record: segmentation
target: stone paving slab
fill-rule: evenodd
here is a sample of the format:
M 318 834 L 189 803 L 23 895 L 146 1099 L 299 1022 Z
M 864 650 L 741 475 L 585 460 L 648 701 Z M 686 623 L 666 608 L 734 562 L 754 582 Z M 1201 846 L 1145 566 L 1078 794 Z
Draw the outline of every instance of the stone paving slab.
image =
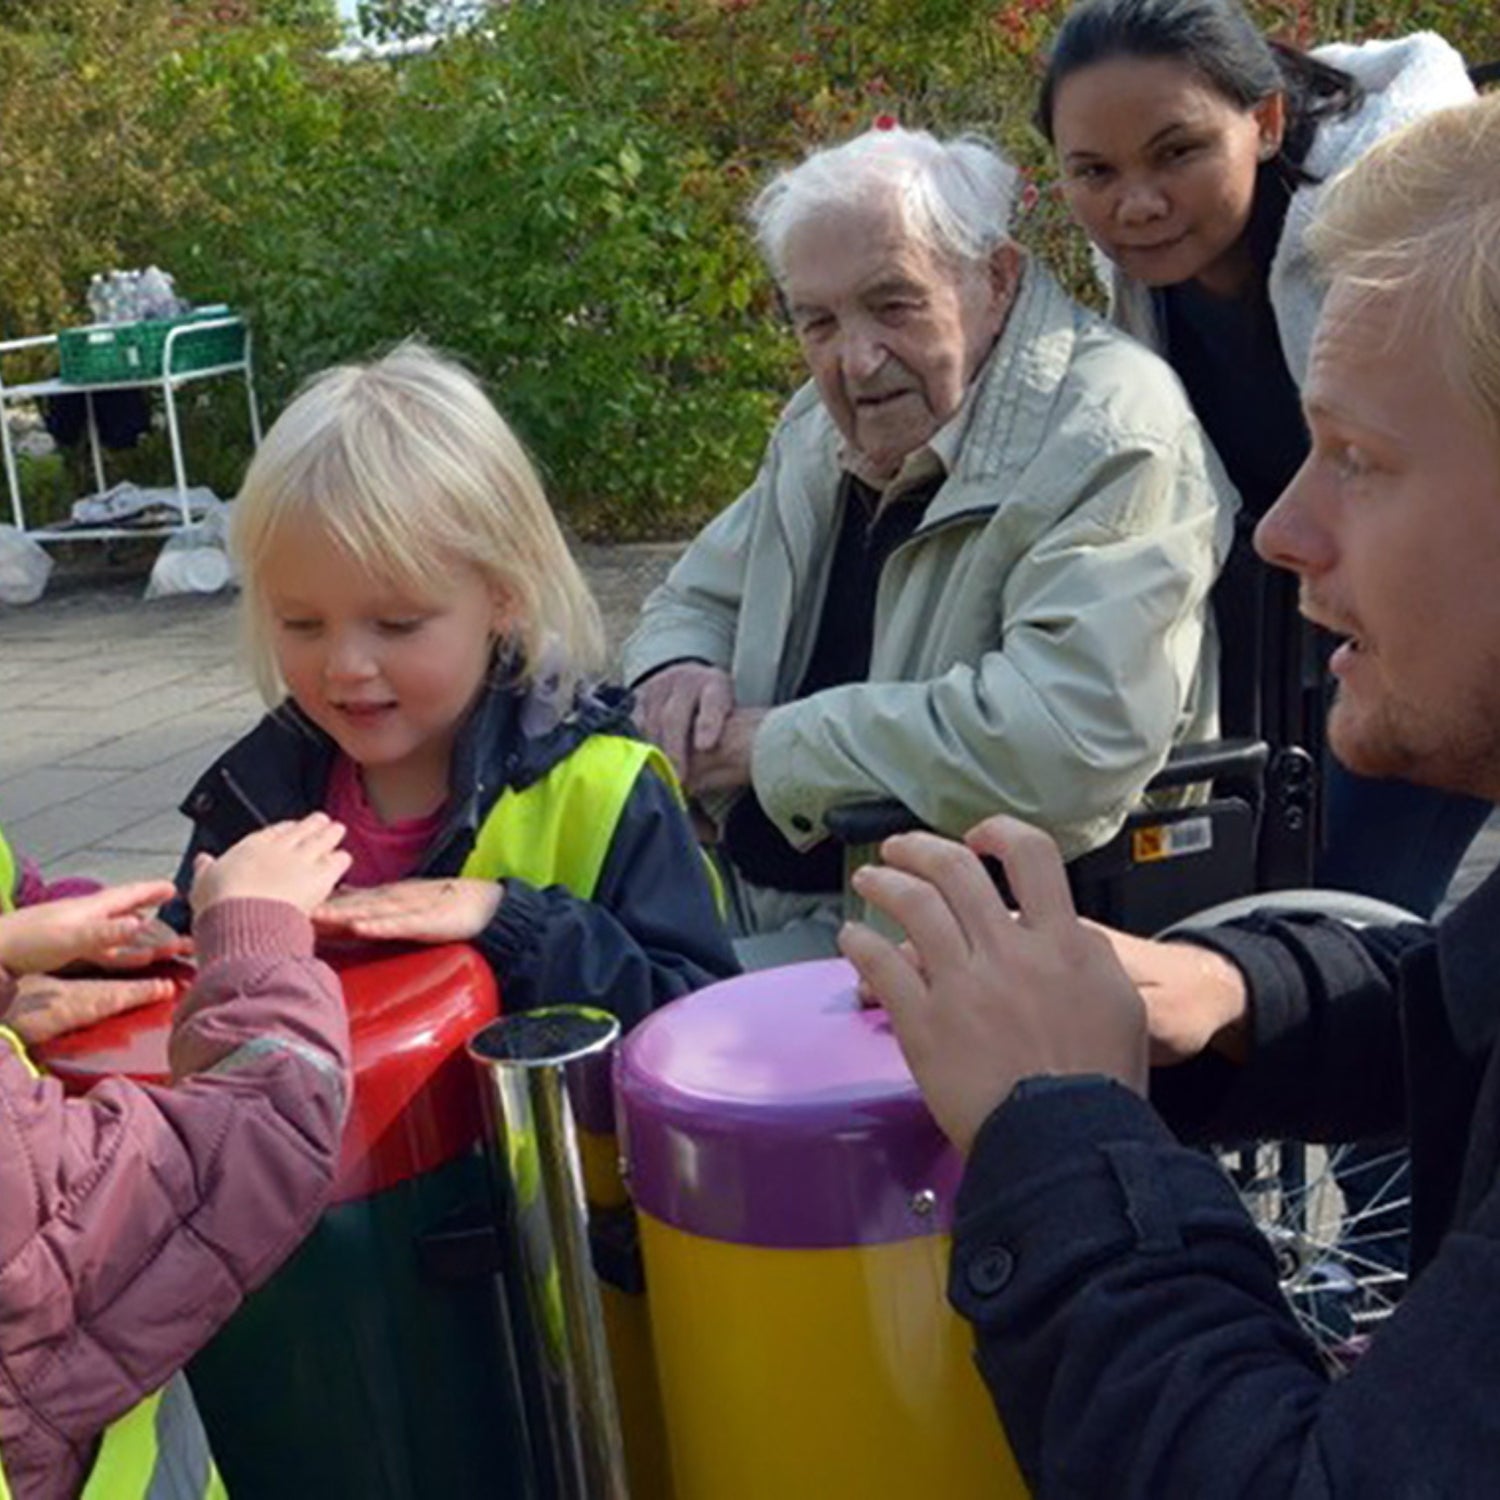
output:
M 88 874 L 110 881 L 173 873 L 187 836 L 187 822 L 174 810 L 198 774 L 259 716 L 262 705 L 236 660 L 231 595 L 142 601 L 143 573 L 94 569 L 80 577 L 62 576 L 39 604 L 22 609 L 0 608 L 0 824 L 53 874 Z M 661 578 L 679 549 L 669 544 L 625 547 L 578 547 L 578 554 L 602 607 L 609 641 L 618 649 L 647 591 Z M 1486 825 L 1455 878 L 1450 901 L 1468 892 L 1500 861 L 1499 814 Z
M 103 572 L 96 566 L 83 576 L 57 578 L 42 602 L 24 609 L 0 607 L 0 825 L 52 875 L 84 874 L 111 881 L 174 873 L 188 835 L 188 823 L 175 809 L 202 770 L 257 719 L 264 708 L 236 657 L 232 595 L 143 601 L 141 571 Z M 581 547 L 577 550 L 600 602 L 612 648 L 622 642 L 645 594 L 664 574 L 679 548 L 649 545 L 617 548 Z

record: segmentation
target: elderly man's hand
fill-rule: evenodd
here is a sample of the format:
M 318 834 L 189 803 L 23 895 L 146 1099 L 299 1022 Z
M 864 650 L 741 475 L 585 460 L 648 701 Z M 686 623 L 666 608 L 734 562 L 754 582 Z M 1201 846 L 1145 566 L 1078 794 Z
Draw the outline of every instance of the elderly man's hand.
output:
M 1009 817 L 996 817 L 971 830 L 966 847 L 928 834 L 899 835 L 883 845 L 884 866 L 865 866 L 853 877 L 857 894 L 900 924 L 912 945 L 910 955 L 860 923 L 845 927 L 839 944 L 890 1015 L 905 1056 L 941 1128 L 965 1152 L 982 1124 L 1022 1078 L 1042 1074 L 1103 1074 L 1145 1094 L 1148 1068 L 1146 1014 L 1140 995 L 1103 935 L 1077 919 L 1058 849 L 1047 836 Z M 981 853 L 1000 857 L 1018 904 L 1014 913 L 1005 906 L 979 859 Z
M 636 691 L 635 721 L 643 734 L 663 750 L 685 782 L 688 778 L 692 755 L 714 749 L 734 708 L 733 682 L 728 671 L 699 662 L 686 662 L 667 667 L 648 678 Z
M 750 785 L 753 742 L 756 732 L 769 709 L 735 709 L 725 721 L 715 745 L 702 751 L 695 749 L 689 760 L 686 778 L 687 788 L 694 796 L 709 792 L 736 790 Z

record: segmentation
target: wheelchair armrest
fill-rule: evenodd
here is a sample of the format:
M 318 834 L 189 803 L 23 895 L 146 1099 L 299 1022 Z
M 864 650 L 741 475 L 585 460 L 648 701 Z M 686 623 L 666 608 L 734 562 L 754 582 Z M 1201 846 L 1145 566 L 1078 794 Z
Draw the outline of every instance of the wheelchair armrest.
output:
M 1150 781 L 1147 790 L 1161 791 L 1230 776 L 1258 782 L 1269 760 L 1269 747 L 1264 741 L 1251 738 L 1236 738 L 1178 746 L 1173 749 L 1164 768 Z M 824 820 L 830 835 L 847 845 L 875 844 L 895 834 L 921 830 L 927 826 L 907 805 L 892 797 L 840 805 L 828 811 Z
M 847 845 L 875 844 L 898 833 L 923 830 L 926 826 L 909 807 L 894 797 L 846 804 L 830 809 L 825 816 L 825 825 L 832 836 Z
M 1235 738 L 1176 746 L 1170 753 L 1166 764 L 1148 784 L 1147 791 L 1160 791 L 1228 777 L 1259 779 L 1267 765 L 1270 749 L 1266 742 L 1251 738 Z

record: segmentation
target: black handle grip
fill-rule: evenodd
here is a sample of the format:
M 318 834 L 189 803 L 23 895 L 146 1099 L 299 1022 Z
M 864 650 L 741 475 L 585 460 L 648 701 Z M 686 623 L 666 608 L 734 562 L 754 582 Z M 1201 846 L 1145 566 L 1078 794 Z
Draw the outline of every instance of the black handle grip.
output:
M 829 810 L 825 817 L 825 823 L 832 837 L 847 845 L 872 844 L 899 833 L 921 830 L 926 826 L 905 804 L 893 798 L 847 804 Z

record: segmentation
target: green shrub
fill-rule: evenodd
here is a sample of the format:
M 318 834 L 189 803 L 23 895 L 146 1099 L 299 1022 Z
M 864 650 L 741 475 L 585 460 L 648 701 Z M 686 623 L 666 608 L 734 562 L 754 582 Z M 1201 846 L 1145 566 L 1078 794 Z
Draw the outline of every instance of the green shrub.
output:
M 942 131 L 977 129 L 997 137 L 1035 180 L 1020 234 L 1083 295 L 1092 290 L 1084 249 L 1053 191 L 1047 154 L 1030 121 L 1041 50 L 1066 8 L 1065 0 L 527 0 L 491 7 L 484 26 L 423 57 L 342 66 L 324 55 L 337 34 L 327 0 L 53 0 L 26 5 L 0 3 L 0 238 L 0 330 L 13 336 L 79 320 L 87 276 L 112 265 L 164 264 L 196 300 L 229 300 L 251 318 L 266 416 L 315 370 L 417 333 L 469 360 L 540 458 L 555 501 L 580 530 L 604 536 L 684 533 L 728 500 L 751 476 L 771 420 L 802 372 L 742 227 L 743 206 L 768 169 L 888 114 Z M 1473 58 L 1500 58 L 1500 11 L 1488 0 L 1262 0 L 1251 7 L 1267 28 L 1298 39 L 1439 28 Z M 243 398 L 226 382 L 195 397 L 187 437 L 194 475 L 234 489 L 244 451 Z M 414 30 L 421 7 L 404 0 L 369 0 L 393 34 Z
M 769 296 L 737 219 L 745 186 L 738 172 L 724 172 L 702 148 L 647 112 L 601 107 L 610 53 L 593 31 L 589 52 L 557 53 L 555 20 L 536 9 L 505 19 L 501 34 L 455 41 L 436 55 L 397 68 L 332 69 L 300 59 L 206 45 L 179 63 L 178 88 L 192 102 L 216 92 L 224 101 L 218 129 L 197 142 L 197 172 L 231 213 L 179 235 L 169 258 L 195 284 L 219 277 L 233 299 L 253 309 L 268 389 L 279 400 L 306 374 L 334 360 L 363 356 L 417 333 L 468 359 L 491 383 L 499 402 L 540 457 L 555 496 L 579 528 L 601 534 L 678 532 L 724 502 L 750 472 L 775 410 L 796 376 L 785 341 L 768 318 Z M 635 22 L 618 7 L 594 7 L 596 18 L 622 32 Z

